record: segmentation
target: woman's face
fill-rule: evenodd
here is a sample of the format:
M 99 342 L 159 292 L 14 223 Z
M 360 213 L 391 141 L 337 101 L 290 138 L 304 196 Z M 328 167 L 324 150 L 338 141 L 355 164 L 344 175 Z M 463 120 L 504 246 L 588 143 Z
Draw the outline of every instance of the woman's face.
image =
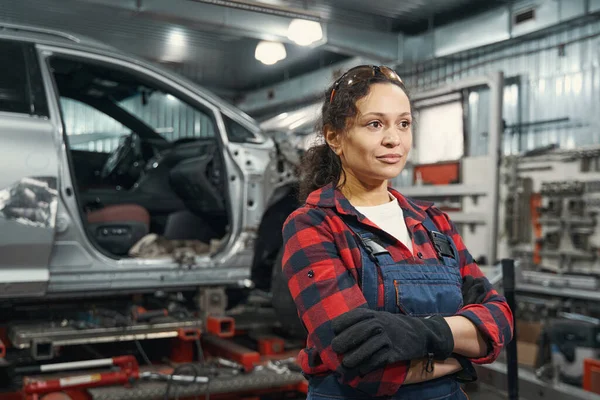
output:
M 371 85 L 368 95 L 356 102 L 358 112 L 355 120 L 346 132 L 340 135 L 333 132 L 327 132 L 326 139 L 332 148 L 340 158 L 347 180 L 356 180 L 364 186 L 378 186 L 382 183 L 397 176 L 402 170 L 406 163 L 408 154 L 412 145 L 412 117 L 410 103 L 407 96 L 399 86 L 389 83 L 378 83 Z

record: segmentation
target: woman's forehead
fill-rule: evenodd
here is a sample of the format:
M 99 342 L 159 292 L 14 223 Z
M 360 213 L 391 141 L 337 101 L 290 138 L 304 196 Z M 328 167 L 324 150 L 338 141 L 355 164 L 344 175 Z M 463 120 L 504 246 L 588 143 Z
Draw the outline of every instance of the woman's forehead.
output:
M 407 95 L 399 86 L 392 84 L 375 84 L 372 85 L 368 94 L 364 97 L 358 100 L 356 104 L 359 114 L 365 115 L 372 113 L 383 114 L 400 115 L 411 111 L 410 102 Z

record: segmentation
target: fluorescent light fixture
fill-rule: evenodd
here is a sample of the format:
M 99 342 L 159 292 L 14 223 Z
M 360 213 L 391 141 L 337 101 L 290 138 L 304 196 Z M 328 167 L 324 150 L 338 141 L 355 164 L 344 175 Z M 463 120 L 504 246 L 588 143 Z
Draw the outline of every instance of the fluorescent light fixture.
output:
M 300 19 L 292 19 L 288 28 L 288 38 L 300 46 L 308 46 L 323 39 L 323 31 L 320 23 L 319 22 Z
M 182 31 L 178 30 L 179 29 L 175 29 L 171 31 L 170 30 L 168 41 L 169 39 L 169 44 L 177 46 L 184 46 L 185 44 L 185 37 Z
M 307 118 L 306 117 L 302 117 L 296 121 L 289 126 L 289 130 L 293 130 L 292 131 L 300 127 L 306 123 L 307 122 Z
M 162 60 L 170 62 L 183 62 L 186 58 L 188 52 L 187 39 L 185 32 L 178 28 L 174 28 L 168 32 L 167 37 L 165 51 L 162 57 L 161 56 Z
M 286 50 L 283 44 L 279 42 L 266 41 L 262 41 L 258 43 L 255 52 L 255 58 L 260 61 L 264 64 L 268 65 L 272 65 L 286 58 L 287 56 Z

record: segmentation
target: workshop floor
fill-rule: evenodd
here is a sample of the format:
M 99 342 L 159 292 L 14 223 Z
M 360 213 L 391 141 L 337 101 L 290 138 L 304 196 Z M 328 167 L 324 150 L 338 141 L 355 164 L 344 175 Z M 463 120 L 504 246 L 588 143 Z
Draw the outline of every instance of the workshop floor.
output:
M 466 388 L 466 392 L 470 400 L 505 400 L 508 398 L 507 395 L 503 394 L 492 388 L 480 385 L 477 386 L 473 385 Z M 293 400 L 305 400 L 305 397 L 298 397 Z
M 505 400 L 508 398 L 507 395 L 501 393 L 494 389 L 479 385 L 478 387 L 467 388 L 466 392 L 470 400 Z

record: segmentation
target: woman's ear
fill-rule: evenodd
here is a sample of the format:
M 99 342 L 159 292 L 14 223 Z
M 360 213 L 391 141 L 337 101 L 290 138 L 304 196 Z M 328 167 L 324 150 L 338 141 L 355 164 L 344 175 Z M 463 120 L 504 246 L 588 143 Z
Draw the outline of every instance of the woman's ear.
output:
M 339 156 L 341 155 L 341 144 L 340 140 L 341 138 L 339 134 L 335 131 L 334 130 L 327 127 L 325 129 L 324 137 L 327 144 L 333 151 L 333 152 Z

